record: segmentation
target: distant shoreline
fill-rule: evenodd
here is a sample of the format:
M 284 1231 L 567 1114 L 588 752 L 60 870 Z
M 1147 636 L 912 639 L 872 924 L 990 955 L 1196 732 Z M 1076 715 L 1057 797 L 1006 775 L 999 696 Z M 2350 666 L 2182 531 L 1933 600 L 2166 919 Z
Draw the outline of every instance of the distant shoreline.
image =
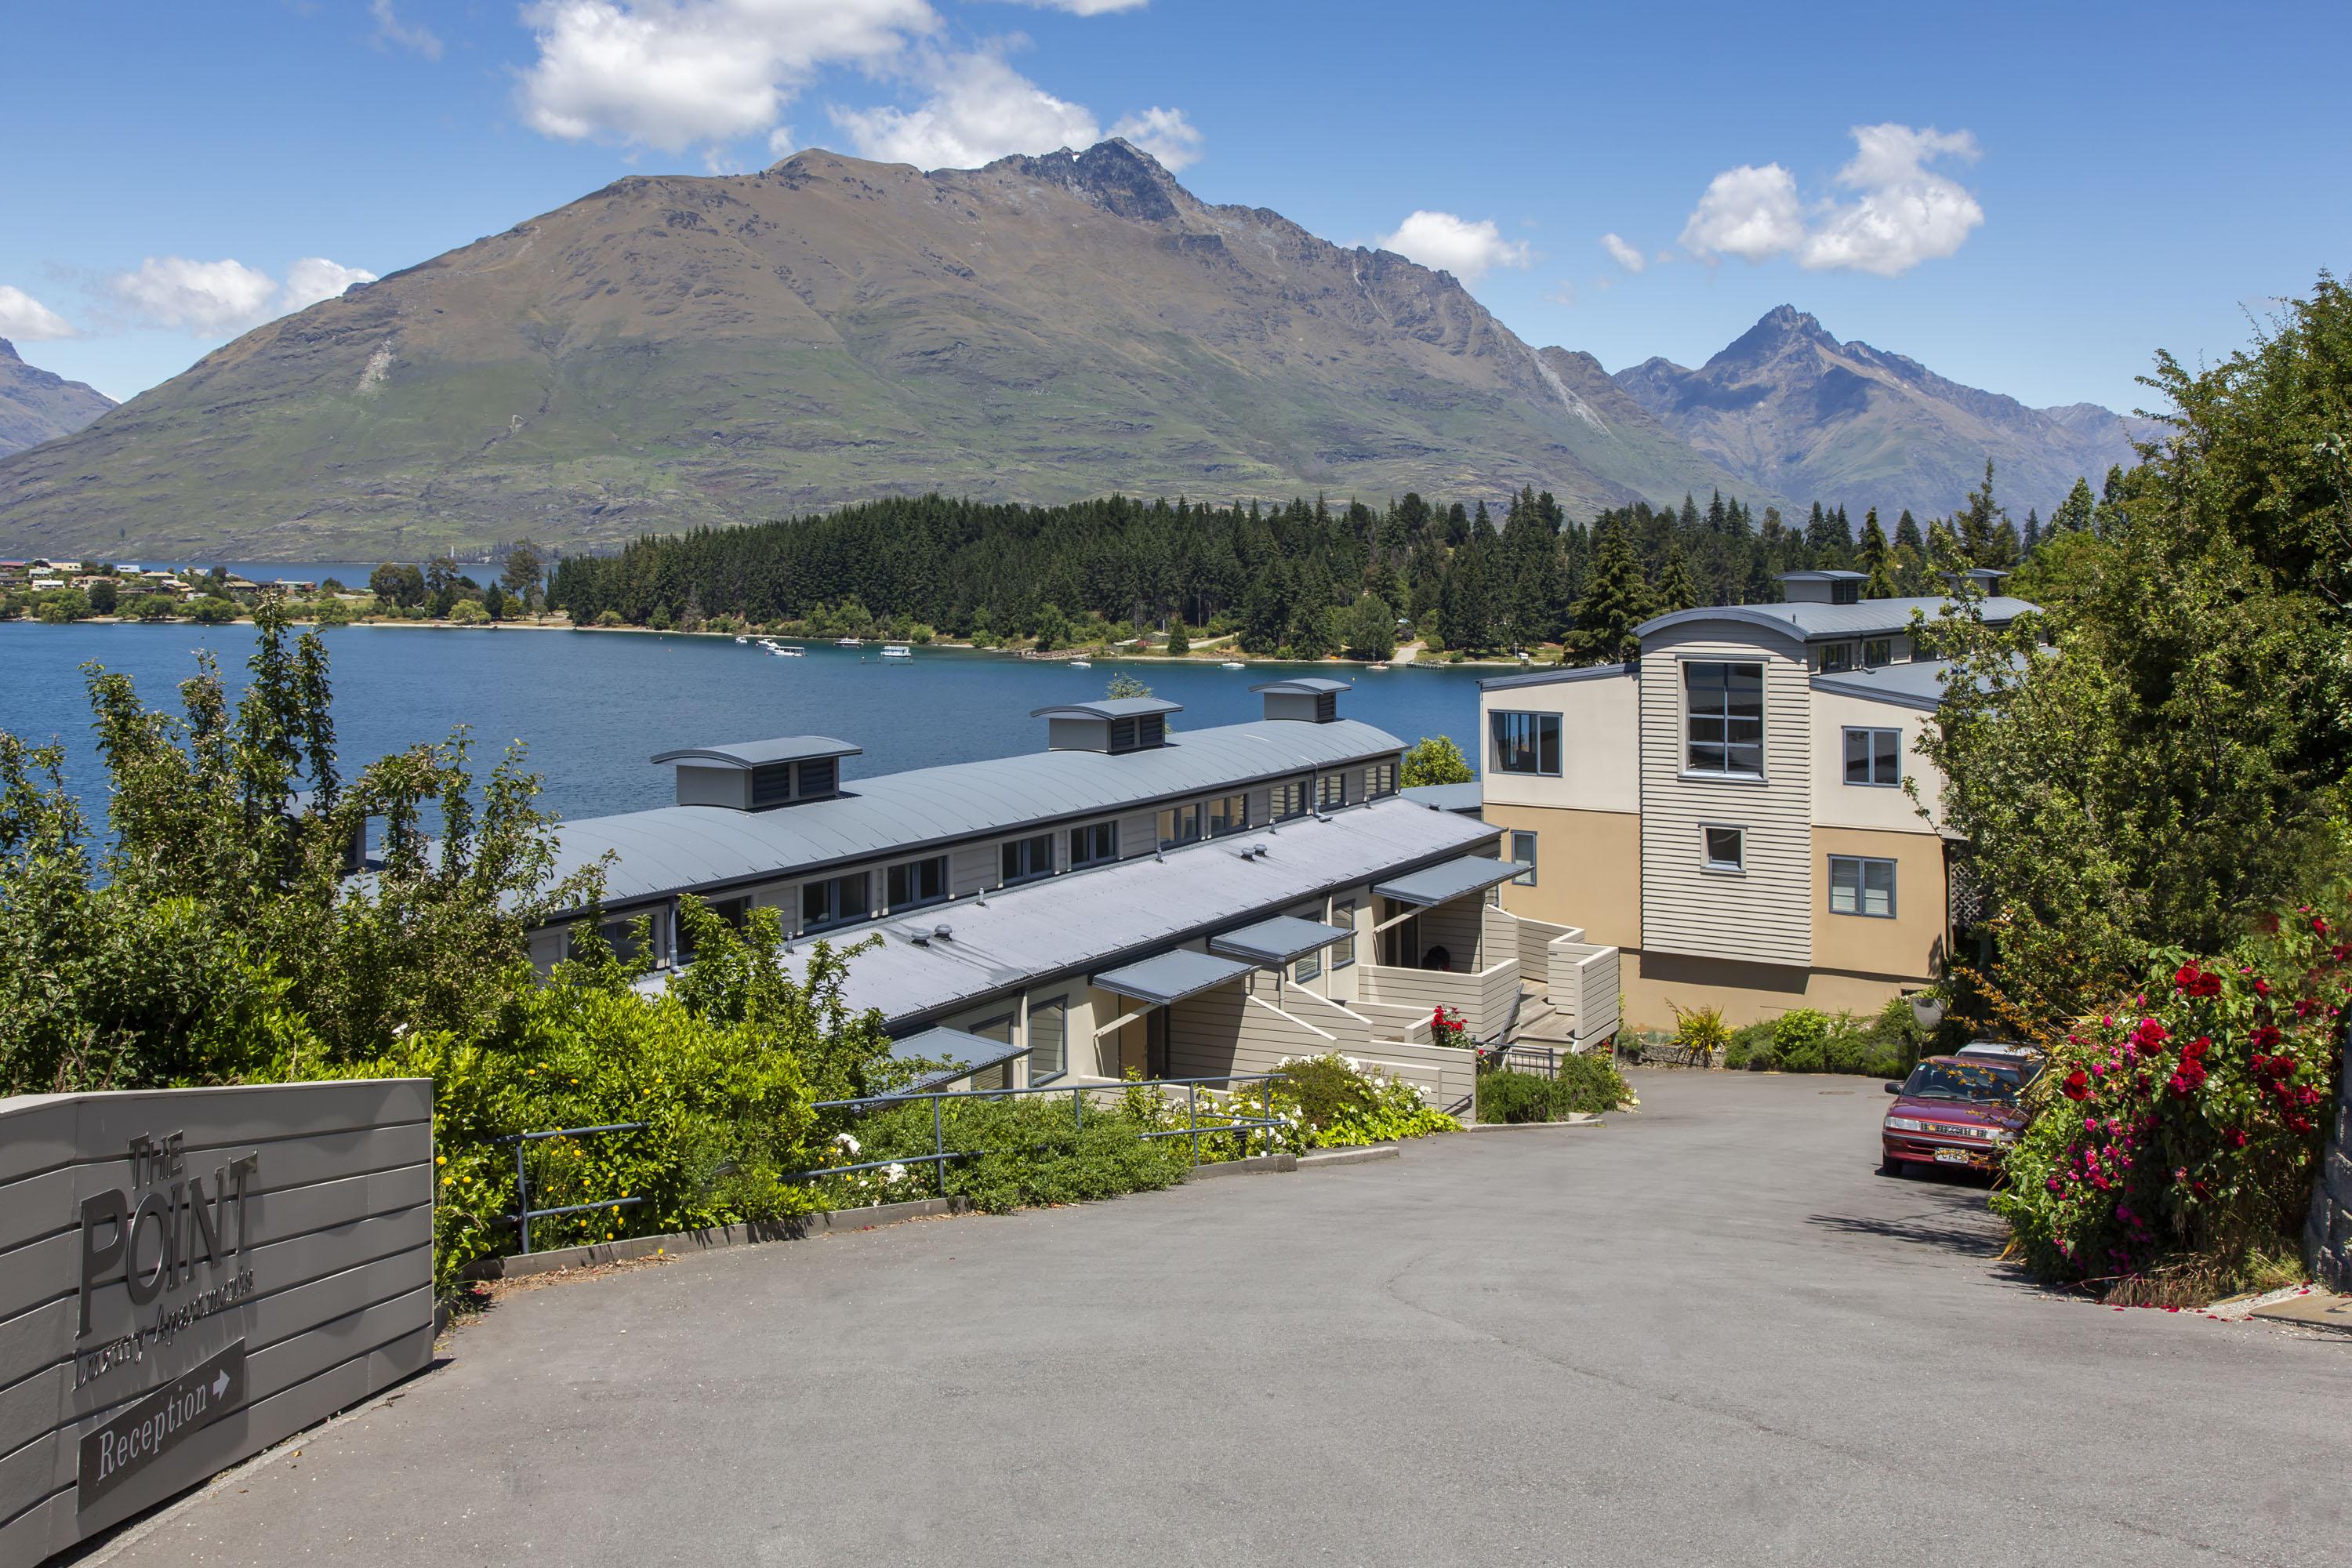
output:
M 1442 656 L 1427 658 L 1422 644 L 1402 646 L 1390 660 L 1370 661 L 1330 656 L 1310 658 L 1255 656 L 1223 647 L 1182 656 L 1111 648 L 1100 650 L 1101 658 L 1155 665 L 1213 664 L 1229 660 L 1247 664 L 1321 664 L 1369 671 L 1375 663 L 1393 668 L 1424 665 L 1430 668 L 1488 668 L 1512 669 L 1553 668 L 1547 662 L 1489 658 L 1453 660 Z M 662 630 L 636 626 L 602 626 L 534 621 L 505 621 L 467 625 L 449 620 L 356 619 L 326 625 L 330 630 L 345 626 L 468 632 L 564 632 L 758 639 L 753 634 L 705 630 Z M 184 617 L 150 623 L 127 616 L 91 616 L 65 624 L 76 626 L 204 626 Z M 906 646 L 994 654 L 1017 660 L 1023 649 L 982 648 L 968 642 L 936 639 L 929 643 Z M 213 625 L 219 626 L 252 626 L 255 623 L 247 616 Z M 835 647 L 834 639 L 809 635 L 808 646 Z M 322 623 L 298 618 L 292 624 L 315 629 Z M 864 645 L 879 646 L 892 639 L 866 638 Z M 1068 659 L 1024 661 L 1067 664 Z M 761 634 L 756 636 L 774 638 L 783 634 Z M 27 624 L 44 624 L 26 616 Z

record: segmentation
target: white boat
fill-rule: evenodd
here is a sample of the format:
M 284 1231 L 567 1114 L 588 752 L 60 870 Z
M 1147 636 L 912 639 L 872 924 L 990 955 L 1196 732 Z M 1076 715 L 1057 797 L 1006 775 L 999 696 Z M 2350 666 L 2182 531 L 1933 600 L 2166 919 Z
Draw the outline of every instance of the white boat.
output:
M 1239 661 L 1227 660 L 1221 662 L 1220 668 L 1228 670 L 1243 669 L 1246 668 L 1244 664 Z
M 1069 660 L 1068 667 L 1075 669 L 1087 669 L 1092 668 L 1091 661 L 1081 658 Z
M 1371 671 L 1380 672 L 1384 672 L 1391 668 L 1390 665 L 1383 663 L 1376 663 L 1368 667 Z
M 844 637 L 837 639 L 835 646 L 845 647 L 857 647 L 862 646 L 862 639 L 853 637 Z
M 788 658 L 798 658 L 804 657 L 805 649 L 798 645 L 767 645 L 767 651 L 775 656 Z
M 911 658 L 911 648 L 905 645 L 887 645 L 881 649 L 882 658 L 900 659 Z
M 736 644 L 740 645 L 745 645 L 751 640 L 743 636 L 738 635 L 733 639 Z

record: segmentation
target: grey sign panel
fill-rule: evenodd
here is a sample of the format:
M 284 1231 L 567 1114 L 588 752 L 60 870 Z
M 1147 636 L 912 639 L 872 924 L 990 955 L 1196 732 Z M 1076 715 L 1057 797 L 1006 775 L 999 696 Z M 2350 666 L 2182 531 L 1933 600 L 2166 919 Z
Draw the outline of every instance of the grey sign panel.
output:
M 0 1100 L 0 1568 L 35 1563 L 425 1366 L 431 1352 L 433 1155 L 430 1082 L 412 1079 Z

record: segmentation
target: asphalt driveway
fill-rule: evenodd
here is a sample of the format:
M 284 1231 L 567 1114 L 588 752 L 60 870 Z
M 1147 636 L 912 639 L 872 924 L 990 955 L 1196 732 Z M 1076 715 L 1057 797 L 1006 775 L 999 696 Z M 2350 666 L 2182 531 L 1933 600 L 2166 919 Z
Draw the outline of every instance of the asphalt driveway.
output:
M 1592 1130 L 1501 1131 L 1428 1141 L 1395 1163 L 1214 1182 L 1083 1208 L 912 1224 L 864 1234 L 740 1250 L 520 1295 L 454 1336 L 449 1363 L 276 1460 L 242 1472 L 100 1555 L 115 1564 L 760 1563 L 2342 1563 L 2352 1559 L 2352 1342 L 2184 1315 L 2105 1310 L 2044 1294 L 2003 1270 L 1980 1188 L 1875 1175 L 1875 1081 L 1644 1072 L 1644 1110 Z

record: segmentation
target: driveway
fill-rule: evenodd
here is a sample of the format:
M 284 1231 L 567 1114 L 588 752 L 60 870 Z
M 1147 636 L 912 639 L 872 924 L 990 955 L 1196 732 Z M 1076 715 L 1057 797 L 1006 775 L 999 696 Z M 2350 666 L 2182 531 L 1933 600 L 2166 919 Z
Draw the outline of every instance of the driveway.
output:
M 1981 1188 L 1874 1174 L 1879 1088 L 1871 1079 L 1638 1073 L 1645 1110 L 1595 1129 L 1510 1131 L 1427 1141 L 1394 1163 L 1219 1181 L 1082 1208 L 911 1224 L 858 1235 L 737 1250 L 520 1295 L 452 1337 L 450 1362 L 276 1460 L 249 1468 L 100 1554 L 112 1564 L 685 1563 L 696 1564 L 1361 1563 L 2327 1563 L 2352 1556 L 2352 1344 L 2261 1325 L 2100 1308 L 2044 1294 L 2003 1269 Z

